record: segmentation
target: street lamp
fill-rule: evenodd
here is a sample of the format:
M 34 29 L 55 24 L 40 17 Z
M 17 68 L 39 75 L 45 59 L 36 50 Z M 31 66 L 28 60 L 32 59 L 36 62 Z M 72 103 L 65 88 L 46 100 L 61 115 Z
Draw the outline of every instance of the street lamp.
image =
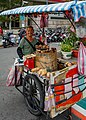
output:
M 28 3 L 28 1 L 26 1 L 22 0 L 22 7 L 23 5 Z

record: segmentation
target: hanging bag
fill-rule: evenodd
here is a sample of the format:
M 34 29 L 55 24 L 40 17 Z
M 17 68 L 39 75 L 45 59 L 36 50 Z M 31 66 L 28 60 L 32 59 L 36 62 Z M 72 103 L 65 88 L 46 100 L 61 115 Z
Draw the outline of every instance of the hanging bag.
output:
M 82 42 L 81 41 L 78 53 L 78 70 L 79 74 L 84 75 L 86 76 L 86 49 Z
M 17 67 L 16 72 L 16 77 L 17 75 L 16 81 L 16 85 L 15 82 L 15 66 L 13 65 L 7 77 L 6 86 L 9 86 L 20 85 L 21 81 L 20 82 L 20 77 L 22 73 L 22 71 L 21 67 Z
M 44 26 L 44 18 L 42 14 L 41 16 L 40 23 L 40 27 L 43 28 Z
M 44 16 L 44 27 L 48 27 L 48 15 L 46 13 Z

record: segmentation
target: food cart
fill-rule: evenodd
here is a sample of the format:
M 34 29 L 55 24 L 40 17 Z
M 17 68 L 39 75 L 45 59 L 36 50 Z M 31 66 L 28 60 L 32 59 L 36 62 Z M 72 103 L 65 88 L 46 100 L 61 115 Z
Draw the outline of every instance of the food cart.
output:
M 61 63 L 56 60 L 61 60 L 57 55 L 57 51 L 54 49 L 50 49 L 46 46 L 40 49 L 38 47 L 37 50 L 35 54 L 24 56 L 24 62 L 20 62 L 22 61 L 18 59 L 16 59 L 14 66 L 15 64 L 15 88 L 24 96 L 27 107 L 30 112 L 35 115 L 40 115 L 41 113 L 45 115 L 49 115 L 52 119 L 53 118 L 69 108 L 74 104 L 83 98 L 86 97 L 85 94 L 86 85 L 85 78 L 86 80 L 85 75 L 82 74 L 82 75 L 78 73 L 78 69 L 77 64 L 74 64 L 74 62 L 71 66 L 67 67 L 65 66 L 61 69 L 58 68 L 58 64 L 60 64 Z M 67 2 L 54 4 L 44 5 L 30 6 L 17 8 L 0 13 L 0 15 L 4 15 L 21 14 L 25 14 L 40 13 L 38 14 L 45 13 L 50 13 L 62 11 L 65 14 L 66 11 L 72 11 L 73 17 L 74 17 L 74 21 L 78 21 L 81 17 L 86 17 L 85 9 L 86 7 L 86 1 L 70 1 L 72 2 Z M 17 72 L 18 72 L 17 68 L 21 68 L 22 69 L 22 73 L 20 77 L 21 82 L 20 83 L 18 86 L 17 81 Z M 23 90 L 19 89 L 23 86 Z M 73 25 L 72 21 L 70 19 L 70 21 L 72 24 Z M 71 118 L 69 115 L 69 119 L 71 119 Z M 35 64 L 34 62 L 35 60 Z

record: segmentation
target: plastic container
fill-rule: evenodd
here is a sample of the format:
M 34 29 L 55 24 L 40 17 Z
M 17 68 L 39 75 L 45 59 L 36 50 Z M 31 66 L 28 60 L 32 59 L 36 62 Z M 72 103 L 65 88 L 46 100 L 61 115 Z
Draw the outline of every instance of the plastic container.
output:
M 28 67 L 29 69 L 33 69 L 34 67 L 34 58 L 27 58 L 24 63 L 24 66 Z
M 78 55 L 78 50 L 73 50 L 72 53 L 73 57 L 76 57 L 77 59 Z

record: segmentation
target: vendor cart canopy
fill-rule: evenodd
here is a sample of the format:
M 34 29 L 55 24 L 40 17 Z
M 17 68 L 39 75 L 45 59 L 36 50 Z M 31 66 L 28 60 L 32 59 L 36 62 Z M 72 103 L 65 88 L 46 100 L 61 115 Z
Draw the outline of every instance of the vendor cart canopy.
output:
M 36 13 L 49 12 L 54 12 L 61 11 L 70 10 L 68 9 L 72 8 L 70 7 L 76 3 L 73 1 L 71 2 L 59 3 L 55 4 L 43 5 L 30 6 L 22 7 L 17 8 L 5 11 L 3 11 L 0 15 L 4 15 L 17 14 L 31 13 Z
M 4 11 L 0 13 L 0 15 L 6 15 L 19 14 L 23 14 L 28 13 L 28 14 L 32 13 L 36 13 L 49 12 L 57 12 L 61 11 L 72 10 L 73 12 L 74 17 L 74 21 L 78 21 L 80 18 L 81 17 L 85 17 L 86 19 L 86 1 L 78 1 L 77 3 L 74 1 L 70 1 L 72 2 L 67 2 L 54 4 L 44 5 L 39 5 L 31 6 L 21 7 L 9 10 Z
M 86 1 L 81 1 L 77 2 L 77 4 L 74 4 L 76 5 L 72 7 L 72 11 L 74 16 L 74 21 L 76 22 L 80 21 L 78 20 L 83 17 L 84 18 L 86 18 Z

